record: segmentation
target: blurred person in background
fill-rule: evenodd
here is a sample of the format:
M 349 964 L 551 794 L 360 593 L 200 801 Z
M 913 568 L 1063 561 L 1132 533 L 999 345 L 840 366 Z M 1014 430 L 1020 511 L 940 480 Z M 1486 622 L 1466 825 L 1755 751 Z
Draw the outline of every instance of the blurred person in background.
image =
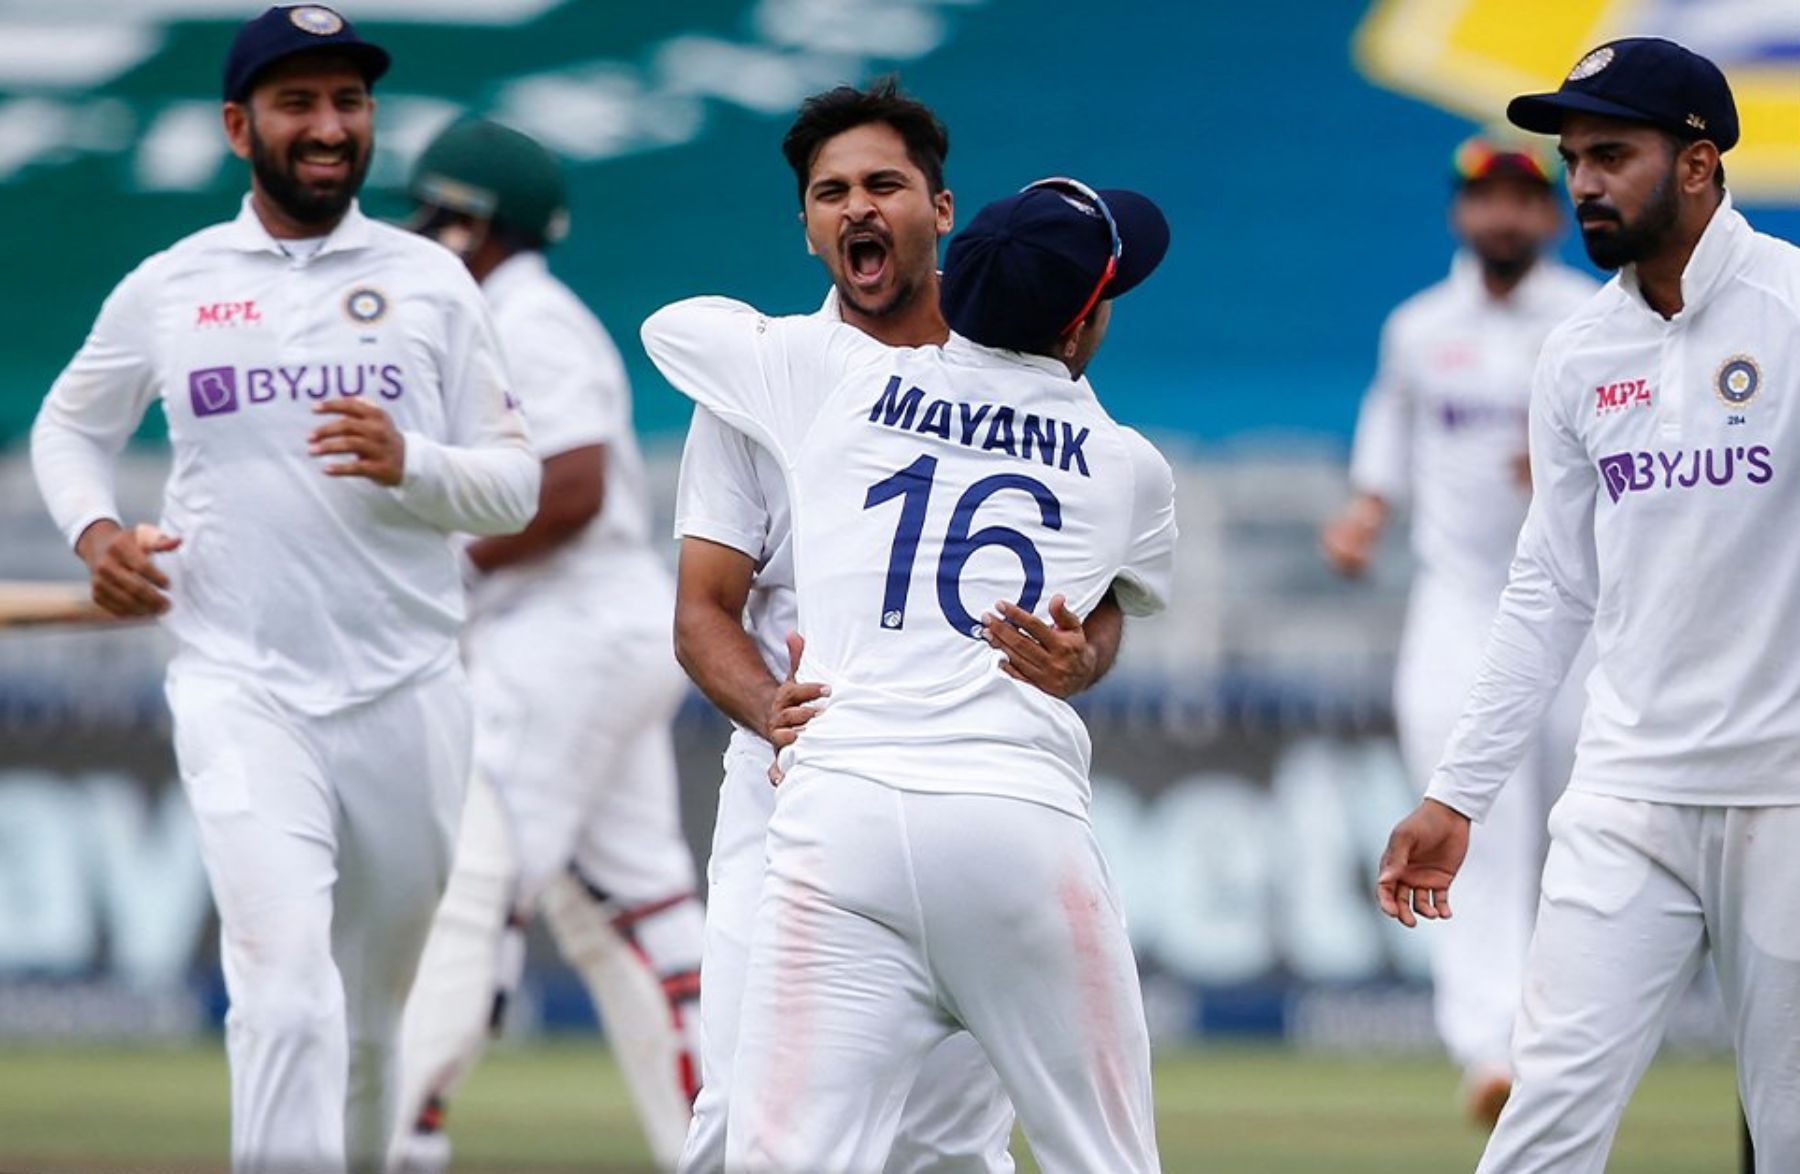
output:
M 364 217 L 355 202 L 374 147 L 372 87 L 390 61 L 332 9 L 310 5 L 272 8 L 240 27 L 223 66 L 223 125 L 233 152 L 250 163 L 251 189 L 236 220 L 204 229 L 144 261 L 110 295 L 86 341 L 51 389 L 33 429 L 32 462 L 50 511 L 91 571 L 95 601 L 117 616 L 161 615 L 178 645 L 166 682 L 177 758 L 221 924 L 234 1171 L 278 1173 L 381 1170 L 395 1122 L 399 1031 L 404 1004 L 450 865 L 470 755 L 470 700 L 456 645 L 464 608 L 451 533 L 514 533 L 532 517 L 540 472 L 512 399 L 487 308 L 470 276 L 443 249 Z M 112 463 L 150 405 L 161 398 L 174 457 L 160 524 L 124 527 L 113 494 Z
M 1405 767 L 1422 793 L 1477 671 L 1530 499 L 1526 424 L 1532 372 L 1548 332 L 1594 294 L 1596 282 L 1546 255 L 1563 228 L 1554 157 L 1513 137 L 1480 134 L 1459 145 L 1452 158 L 1451 225 L 1460 245 L 1447 278 L 1410 298 L 1390 315 L 1382 332 L 1377 375 L 1361 407 L 1351 464 L 1352 499 L 1321 531 L 1325 557 L 1345 577 L 1361 577 L 1374 559 L 1391 513 L 1402 503 L 1410 504 L 1412 545 L 1417 561 L 1395 684 L 1396 721 Z M 1511 1088 L 1510 1043 L 1546 844 L 1546 816 L 1569 776 L 1582 703 L 1575 677 L 1546 715 L 1538 736 L 1465 866 L 1457 919 L 1435 928 L 1430 941 L 1437 1030 L 1462 1074 L 1466 1109 L 1475 1122 L 1491 1128 Z
M 518 535 L 476 539 L 464 548 L 471 616 L 464 643 L 475 713 L 474 766 L 455 864 L 408 1006 L 403 1037 L 403 1121 L 396 1154 L 406 1171 L 440 1171 L 448 1167 L 447 1099 L 480 1057 L 521 977 L 527 924 L 541 910 L 564 957 L 576 968 L 595 1001 L 658 1167 L 672 1169 L 686 1132 L 697 1084 L 699 971 L 704 918 L 679 814 L 671 725 L 685 686 L 669 645 L 674 583 L 650 545 L 650 491 L 632 427 L 630 388 L 620 356 L 600 321 L 548 269 L 544 251 L 565 237 L 570 216 L 560 160 L 535 140 L 491 121 L 471 119 L 452 124 L 426 147 L 411 176 L 417 230 L 460 256 L 491 305 L 507 368 L 544 466 L 537 515 Z

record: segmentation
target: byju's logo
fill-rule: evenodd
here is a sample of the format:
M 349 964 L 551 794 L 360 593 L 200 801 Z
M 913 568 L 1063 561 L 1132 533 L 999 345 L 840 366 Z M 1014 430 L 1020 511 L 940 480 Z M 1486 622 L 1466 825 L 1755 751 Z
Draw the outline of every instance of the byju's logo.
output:
M 1620 453 L 1600 458 L 1597 468 L 1611 500 L 1616 503 L 1628 492 L 1642 492 L 1659 488 L 1667 490 L 1692 488 L 1703 481 L 1713 486 L 1726 486 L 1739 477 L 1754 485 L 1767 484 L 1773 475 L 1768 446 L 1754 445 L 1666 453 L 1642 451 Z
M 191 404 L 196 418 L 232 412 L 238 409 L 237 377 L 235 369 L 229 366 L 191 371 L 189 378 Z

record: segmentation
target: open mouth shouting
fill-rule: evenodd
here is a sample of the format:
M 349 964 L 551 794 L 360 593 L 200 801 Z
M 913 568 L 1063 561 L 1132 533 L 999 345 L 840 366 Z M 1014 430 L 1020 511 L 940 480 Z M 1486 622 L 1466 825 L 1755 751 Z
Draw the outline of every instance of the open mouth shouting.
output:
M 891 242 L 887 235 L 874 228 L 857 228 L 846 234 L 842 243 L 845 279 L 852 288 L 861 293 L 873 293 L 884 284 L 890 273 L 892 253 Z

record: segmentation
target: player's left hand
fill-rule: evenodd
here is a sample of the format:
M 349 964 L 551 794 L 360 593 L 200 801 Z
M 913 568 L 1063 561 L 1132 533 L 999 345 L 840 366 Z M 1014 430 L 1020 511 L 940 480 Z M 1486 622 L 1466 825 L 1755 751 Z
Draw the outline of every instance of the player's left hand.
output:
M 795 742 L 804 726 L 821 711 L 814 703 L 830 695 L 829 685 L 797 682 L 797 673 L 804 649 L 804 639 L 797 633 L 790 633 L 786 639 L 790 660 L 789 674 L 778 687 L 771 702 L 766 736 L 776 750 L 776 758 L 771 763 L 768 773 L 771 784 L 778 786 L 784 777 L 778 761 L 781 751 Z
M 361 398 L 337 398 L 320 403 L 313 408 L 315 413 L 335 417 L 315 429 L 309 438 L 309 454 L 315 457 L 349 456 L 353 459 L 325 463 L 324 472 L 330 476 L 361 476 L 388 487 L 401 484 L 405 460 L 405 440 L 384 409 Z
M 1410 928 L 1417 924 L 1417 918 L 1448 919 L 1452 914 L 1447 892 L 1467 853 L 1470 830 L 1470 818 L 1435 800 L 1426 799 L 1394 828 L 1380 864 L 1376 893 L 1383 912 Z
M 1004 672 L 1051 695 L 1066 700 L 1093 684 L 1099 657 L 1088 642 L 1082 621 L 1067 607 L 1065 597 L 1056 594 L 1048 604 L 1054 627 L 1007 600 L 995 604 L 998 615 L 988 614 L 981 617 L 987 641 L 1006 655 L 1000 666 Z

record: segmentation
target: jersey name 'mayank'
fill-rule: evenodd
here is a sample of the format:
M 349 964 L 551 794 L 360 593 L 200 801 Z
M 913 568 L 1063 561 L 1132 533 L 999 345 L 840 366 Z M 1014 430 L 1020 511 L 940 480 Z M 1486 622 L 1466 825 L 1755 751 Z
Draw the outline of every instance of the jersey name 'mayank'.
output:
M 867 420 L 879 426 L 928 435 L 983 451 L 1000 453 L 1025 461 L 1035 460 L 1068 472 L 1072 468 L 1085 478 L 1090 475 L 1083 448 L 1090 431 L 1087 427 L 1073 428 L 1068 423 L 998 404 L 928 399 L 924 390 L 914 385 L 901 392 L 904 380 L 899 375 L 891 376 L 871 407 Z

